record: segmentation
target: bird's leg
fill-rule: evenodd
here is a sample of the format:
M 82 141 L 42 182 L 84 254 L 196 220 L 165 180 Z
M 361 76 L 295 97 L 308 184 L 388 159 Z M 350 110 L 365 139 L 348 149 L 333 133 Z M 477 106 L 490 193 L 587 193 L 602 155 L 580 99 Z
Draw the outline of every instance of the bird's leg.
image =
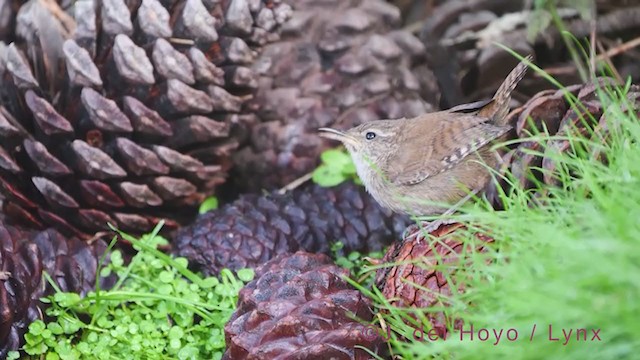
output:
M 425 237 L 432 232 L 436 230 L 443 225 L 453 224 L 455 220 L 445 218 L 456 212 L 462 205 L 468 201 L 480 191 L 480 189 L 472 191 L 442 214 L 440 219 L 429 222 L 430 221 L 420 221 L 419 223 L 415 223 L 409 226 L 403 233 L 403 239 L 408 240 L 414 237 L 421 233 L 425 235 Z M 418 241 L 421 241 L 418 236 Z

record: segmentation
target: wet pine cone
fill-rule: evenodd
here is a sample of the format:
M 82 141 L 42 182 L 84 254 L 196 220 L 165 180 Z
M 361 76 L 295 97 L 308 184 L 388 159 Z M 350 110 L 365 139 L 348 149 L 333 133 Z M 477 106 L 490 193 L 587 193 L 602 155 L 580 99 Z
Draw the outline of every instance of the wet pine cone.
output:
M 400 235 L 409 222 L 407 218 L 382 209 L 363 188 L 352 183 L 345 183 L 333 188 L 325 188 L 315 185 L 295 190 L 284 195 L 275 193 L 268 195 L 244 195 L 236 201 L 201 216 L 191 225 L 178 231 L 172 242 L 175 255 L 187 258 L 192 266 L 206 274 L 216 274 L 223 268 L 238 269 L 248 267 L 256 267 L 279 254 L 301 250 L 330 254 L 332 243 L 340 241 L 345 245 L 340 251 L 347 254 L 352 251 L 367 253 L 381 250 Z
M 0 43 L 0 188 L 7 199 L 4 210 L 8 216 L 38 229 L 53 225 L 65 234 L 88 238 L 111 223 L 132 234 L 148 233 L 161 218 L 166 220 L 166 231 L 195 216 L 197 205 L 223 182 L 231 165 L 231 155 L 237 148 L 254 116 L 246 103 L 258 87 L 257 73 L 251 68 L 260 47 L 278 38 L 275 29 L 289 18 L 291 10 L 288 5 L 274 1 L 160 0 L 79 0 L 65 11 L 53 0 L 30 0 L 22 5 L 12 2 L 16 14 L 14 43 Z
M 23 343 L 23 336 L 31 322 L 43 318 L 45 305 L 38 299 L 53 293 L 53 289 L 43 277 L 43 272 L 47 272 L 62 291 L 79 293 L 81 296 L 94 289 L 97 265 L 106 248 L 106 243 L 99 240 L 89 244 L 76 238 L 66 238 L 54 229 L 38 232 L 12 227 L 0 221 L 0 359 L 5 357 L 9 351 L 18 350 Z M 101 287 L 106 288 L 112 285 L 113 279 L 103 279 Z
M 256 270 L 256 278 L 240 291 L 237 309 L 225 327 L 225 335 L 228 348 L 222 359 L 226 360 L 241 359 L 245 360 L 296 359 L 370 359 L 370 354 L 354 346 L 363 346 L 376 354 L 382 347 L 382 339 L 377 333 L 366 331 L 368 327 L 354 318 L 369 322 L 373 318 L 369 301 L 363 294 L 349 285 L 342 277 L 349 275 L 348 271 L 334 265 L 326 255 L 298 252 L 278 256 Z
M 560 139 L 551 139 L 544 141 L 526 141 L 527 138 L 547 130 L 549 135 L 560 137 L 570 135 L 578 135 L 599 142 L 606 141 L 607 135 L 606 116 L 602 116 L 605 110 L 598 96 L 597 90 L 617 83 L 612 78 L 598 78 L 595 83 L 581 84 L 569 86 L 565 89 L 580 101 L 580 107 L 572 107 L 562 90 L 548 90 L 540 92 L 523 105 L 510 113 L 510 121 L 515 127 L 515 137 L 523 139 L 523 141 L 504 153 L 502 166 L 499 170 L 499 189 L 494 181 L 488 186 L 486 195 L 498 210 L 504 206 L 500 197 L 503 191 L 508 195 L 511 190 L 509 184 L 512 179 L 524 190 L 537 189 L 542 185 L 556 186 L 559 182 L 557 175 L 557 165 L 553 158 L 553 154 L 559 152 L 574 152 L 570 140 Z M 632 85 L 627 94 L 630 103 L 636 110 L 640 109 L 640 86 Z M 599 154 L 589 149 L 588 156 L 597 161 L 607 161 Z M 544 194 L 537 190 L 531 195 L 534 199 Z
M 414 308 L 426 310 L 433 308 L 440 308 L 448 306 L 447 300 L 452 294 L 452 287 L 460 292 L 464 291 L 465 285 L 463 279 L 456 278 L 456 270 L 466 263 L 471 255 L 485 250 L 494 240 L 486 234 L 478 232 L 474 234 L 477 241 L 462 241 L 460 237 L 468 234 L 464 225 L 460 223 L 443 224 L 430 233 L 429 237 L 425 238 L 421 229 L 417 228 L 407 232 L 405 239 L 401 242 L 393 244 L 388 250 L 381 262 L 390 266 L 378 269 L 376 276 L 376 284 L 391 305 L 400 308 Z M 439 338 L 445 339 L 449 336 L 452 329 L 461 329 L 462 324 L 461 320 L 447 318 L 442 311 L 425 313 L 430 322 L 431 328 L 427 328 L 425 323 L 424 333 L 434 330 Z M 448 280 L 455 282 L 455 288 Z
M 280 30 L 281 40 L 265 46 L 252 68 L 259 74 L 257 96 L 252 102 L 260 122 L 252 128 L 249 145 L 234 155 L 239 188 L 252 190 L 273 189 L 284 185 L 314 169 L 318 162 L 319 154 L 332 144 L 316 135 L 318 127 L 348 128 L 368 120 L 412 117 L 434 109 L 432 105 L 438 102 L 439 92 L 433 75 L 424 62 L 424 46 L 416 37 L 400 29 L 400 12 L 396 7 L 381 0 L 284 0 L 294 8 L 293 16 Z

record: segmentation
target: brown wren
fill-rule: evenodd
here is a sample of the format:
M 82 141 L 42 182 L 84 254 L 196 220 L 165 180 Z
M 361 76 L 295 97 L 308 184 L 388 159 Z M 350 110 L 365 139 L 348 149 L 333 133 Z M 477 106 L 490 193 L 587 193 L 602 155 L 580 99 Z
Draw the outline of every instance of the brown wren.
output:
M 507 122 L 511 93 L 525 74 L 531 57 L 529 56 L 513 69 L 490 100 L 455 106 L 451 109 L 422 115 L 414 118 L 406 119 L 368 121 L 346 131 L 324 128 L 319 129 L 321 136 L 342 142 L 351 155 L 358 174 L 369 193 L 385 208 L 415 216 L 438 215 L 451 212 L 474 194 L 483 189 L 491 179 L 491 169 L 499 165 L 499 156 L 492 148 L 492 143 L 504 139 L 511 127 Z

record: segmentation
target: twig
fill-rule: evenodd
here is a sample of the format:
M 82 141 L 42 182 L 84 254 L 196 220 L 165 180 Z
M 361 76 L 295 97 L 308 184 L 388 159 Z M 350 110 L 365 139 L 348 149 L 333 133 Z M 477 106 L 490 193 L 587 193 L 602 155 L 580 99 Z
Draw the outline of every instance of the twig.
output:
M 291 191 L 297 188 L 302 185 L 306 182 L 310 180 L 312 177 L 313 172 L 310 172 L 296 179 L 278 190 L 278 194 L 282 195 L 289 191 Z
M 570 75 L 575 73 L 576 69 L 574 65 L 567 65 L 565 66 L 560 66 L 545 68 L 542 69 L 546 74 L 554 76 L 563 75 Z M 533 73 L 532 76 L 534 77 L 538 77 L 542 78 L 544 76 L 537 73 Z
M 391 325 L 388 325 L 382 316 L 380 312 L 379 311 L 376 315 L 380 323 L 380 327 L 384 334 L 385 333 L 390 333 L 391 330 L 387 328 Z M 396 358 L 394 354 L 394 349 L 391 344 L 391 341 L 387 341 L 387 345 L 390 353 L 394 359 Z
M 607 56 L 604 56 L 604 60 L 610 68 L 613 73 L 614 76 L 619 83 L 623 83 L 623 80 L 617 69 L 611 60 L 611 58 Z M 603 53 L 603 55 L 607 54 L 604 47 L 601 42 L 597 41 L 598 50 Z
M 595 61 L 608 61 L 608 63 L 611 63 L 611 58 L 617 56 L 626 52 L 630 50 L 640 46 L 640 36 L 629 41 L 610 49 L 605 52 L 595 56 Z M 570 74 L 576 71 L 575 65 L 572 65 L 543 69 L 547 72 L 552 75 Z M 535 73 L 534 76 L 538 76 Z
M 594 80 L 596 76 L 596 47 L 597 17 L 597 13 L 595 7 L 595 3 L 592 3 L 591 9 L 590 26 L 590 53 L 589 57 L 590 61 L 590 71 L 591 79 Z
M 190 39 L 178 38 L 172 37 L 168 40 L 172 43 L 183 45 L 194 45 L 195 43 L 196 42 Z
M 640 36 L 633 39 L 609 50 L 602 54 L 598 56 L 598 60 L 602 60 L 605 58 L 610 58 L 618 55 L 634 48 L 640 46 Z
M 605 47 L 608 48 L 614 48 L 620 45 L 621 44 L 621 40 L 617 40 L 605 38 L 601 38 L 600 40 Z M 629 49 L 629 50 L 625 52 L 625 56 L 630 57 L 628 58 L 636 60 L 640 61 L 640 52 L 635 49 Z

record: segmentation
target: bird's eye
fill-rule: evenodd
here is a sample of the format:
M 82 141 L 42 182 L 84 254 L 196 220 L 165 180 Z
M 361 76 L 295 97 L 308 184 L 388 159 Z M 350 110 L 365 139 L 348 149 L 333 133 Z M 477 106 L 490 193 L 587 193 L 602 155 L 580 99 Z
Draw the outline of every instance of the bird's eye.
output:
M 365 136 L 367 140 L 371 140 L 375 138 L 376 136 L 377 135 L 373 132 L 367 132 L 365 135 Z

